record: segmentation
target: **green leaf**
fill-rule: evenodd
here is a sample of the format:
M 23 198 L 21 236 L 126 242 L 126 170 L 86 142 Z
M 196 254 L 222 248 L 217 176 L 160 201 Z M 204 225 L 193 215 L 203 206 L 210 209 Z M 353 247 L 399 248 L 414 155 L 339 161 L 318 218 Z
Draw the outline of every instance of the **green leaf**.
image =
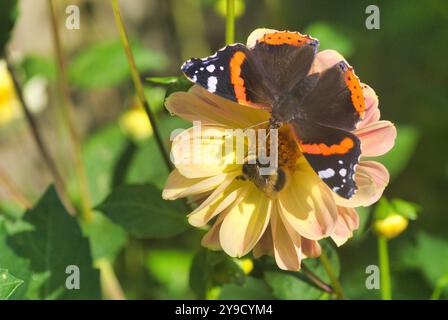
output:
M 322 291 L 318 289 L 306 282 L 303 278 L 299 278 L 299 274 L 294 273 L 279 271 L 280 272 L 266 272 L 264 276 L 266 281 L 268 285 L 272 288 L 274 296 L 279 299 L 286 300 L 297 300 L 301 299 L 308 300 L 318 299 L 322 295 Z
M 15 277 L 9 273 L 7 269 L 1 269 L 0 267 L 0 300 L 8 299 L 19 286 L 23 284 L 23 280 L 21 280 Z
M 274 296 L 280 299 L 292 300 L 299 299 L 311 300 L 320 298 L 324 292 L 309 281 L 302 272 L 270 271 L 265 273 L 265 279 L 267 283 L 273 290 Z M 302 260 L 302 264 L 310 270 L 317 276 L 325 282 L 329 284 L 330 280 L 327 273 L 318 258 L 309 259 Z M 336 276 L 339 277 L 340 271 L 340 265 L 338 256 L 333 246 L 326 241 L 321 241 L 322 250 L 326 250 L 325 251 Z
M 386 154 L 380 157 L 376 157 L 375 160 L 380 162 L 385 165 L 389 172 L 392 179 L 397 177 L 406 167 L 408 163 L 415 151 L 417 144 L 419 136 L 418 130 L 411 126 L 402 126 L 397 126 L 397 136 L 394 147 Z
M 72 83 L 83 89 L 101 88 L 118 85 L 130 77 L 128 64 L 125 53 L 120 41 L 115 40 L 98 44 L 88 48 L 78 54 L 74 59 L 70 66 L 69 73 Z M 144 48 L 139 42 L 132 41 L 131 45 L 138 70 L 140 71 L 155 70 L 161 70 L 167 66 L 167 59 L 158 52 Z
M 22 70 L 23 69 L 27 79 L 29 79 L 35 76 L 42 76 L 48 79 L 52 80 L 56 80 L 56 66 L 53 60 L 45 57 L 34 55 L 27 55 L 21 63 Z
M 0 57 L 4 55 L 4 48 L 9 40 L 13 27 L 18 15 L 18 9 L 17 0 L 2 0 L 1 8 L 0 13 Z
M 396 214 L 401 215 L 406 218 L 412 220 L 416 220 L 419 211 L 421 211 L 421 207 L 419 205 L 406 201 L 402 199 L 393 199 L 389 201 L 383 196 L 378 203 L 375 208 L 374 215 L 374 220 L 382 220 L 386 218 L 390 215 Z
M 101 296 L 98 270 L 94 269 L 88 241 L 83 235 L 76 219 L 67 213 L 58 197 L 54 187 L 49 187 L 45 193 L 34 208 L 25 213 L 24 220 L 34 226 L 34 230 L 15 234 L 10 237 L 11 245 L 19 255 L 30 260 L 32 270 L 36 273 L 48 273 L 48 278 L 40 289 L 40 298 L 45 299 L 57 298 L 62 299 L 99 299 Z M 80 289 L 70 290 L 66 288 L 66 280 L 68 276 L 66 269 L 70 264 L 78 267 L 80 271 Z
M 223 285 L 220 292 L 219 299 L 226 300 L 273 300 L 274 297 L 270 288 L 263 280 L 250 277 L 246 277 L 245 283 L 241 285 L 233 284 L 227 284 Z
M 164 162 L 157 145 L 155 139 L 152 137 L 139 144 L 139 149 L 133 159 L 126 176 L 126 182 L 134 184 L 138 184 L 150 182 L 152 183 L 161 189 L 164 187 L 168 174 Z M 173 130 L 180 128 L 186 128 L 192 125 L 177 117 L 164 116 L 159 118 L 159 128 L 163 137 L 168 137 L 164 140 L 168 141 L 168 138 Z
M 146 81 L 150 82 L 148 83 L 157 84 L 168 85 L 173 84 L 178 82 L 179 78 L 180 77 L 171 76 L 169 77 L 152 77 L 146 78 Z
M 189 282 L 188 284 L 189 270 L 193 256 L 192 252 L 170 249 L 165 249 L 163 250 L 157 249 L 155 250 L 149 250 L 146 261 L 146 265 L 149 272 L 159 283 L 163 285 L 163 289 L 159 291 L 160 296 L 156 297 L 159 299 L 174 299 L 185 298 L 189 291 Z
M 394 199 L 390 200 L 391 205 L 393 206 L 397 213 L 410 220 L 416 220 L 418 216 L 418 212 L 422 211 L 421 210 L 421 206 L 417 205 L 417 204 L 406 201 L 402 199 Z
M 331 266 L 335 273 L 335 277 L 339 277 L 340 273 L 340 262 L 338 254 L 334 246 L 328 241 L 324 240 L 319 242 L 322 248 L 326 253 Z M 302 263 L 307 266 L 311 270 L 312 270 L 314 274 L 321 278 L 321 279 L 327 283 L 331 281 L 327 273 L 321 263 L 319 258 L 312 259 L 305 259 Z
M 162 199 L 160 190 L 150 184 L 142 185 L 127 185 L 121 186 L 114 190 L 97 208 L 115 223 L 121 226 L 130 234 L 139 238 L 165 238 L 174 236 L 188 229 L 189 227 L 186 217 L 186 209 L 180 202 L 174 201 L 166 201 Z
M 115 224 L 102 214 L 94 211 L 94 219 L 89 223 L 83 224 L 83 229 L 86 235 L 89 237 L 93 260 L 104 258 L 113 259 L 127 243 L 127 236 L 123 229 Z
M 191 288 L 198 298 L 203 299 L 205 298 L 208 291 L 214 287 L 219 285 L 231 283 L 242 285 L 244 284 L 246 278 L 242 269 L 228 256 L 222 252 L 216 252 L 203 248 L 201 248 L 193 259 L 190 270 L 190 278 L 189 280 Z
M 83 146 L 83 156 L 89 184 L 89 190 L 91 194 L 92 203 L 97 204 L 110 192 L 112 183 L 112 174 L 115 163 L 126 143 L 126 139 L 119 129 L 118 125 L 110 125 L 99 130 L 92 135 Z M 76 181 L 76 177 L 72 177 L 70 181 L 70 189 L 72 197 L 79 198 Z
M 448 241 L 445 239 L 437 237 L 422 232 L 418 232 L 416 240 L 416 245 L 411 245 L 406 247 L 400 251 L 400 259 L 404 266 L 413 269 L 420 270 L 429 284 L 434 288 L 438 283 L 439 279 L 443 278 L 448 273 Z
M 320 50 L 330 49 L 335 50 L 342 54 L 343 56 L 347 57 L 351 56 L 354 50 L 353 44 L 350 38 L 347 37 L 344 32 L 338 30 L 336 27 L 325 22 L 314 22 L 305 29 L 307 33 L 316 38 L 319 39 L 320 44 L 319 45 Z
M 374 219 L 377 220 L 382 220 L 388 217 L 388 216 L 396 213 L 395 209 L 385 197 L 382 197 L 378 202 L 378 203 L 375 208 L 374 213 Z
M 29 260 L 17 255 L 15 251 L 11 247 L 9 241 L 9 234 L 5 226 L 5 221 L 0 218 L 0 266 L 11 271 L 15 276 L 23 280 L 25 283 L 12 293 L 10 298 L 15 300 L 20 299 L 25 299 L 27 296 L 27 292 L 32 278 L 32 274 L 30 268 L 30 264 Z

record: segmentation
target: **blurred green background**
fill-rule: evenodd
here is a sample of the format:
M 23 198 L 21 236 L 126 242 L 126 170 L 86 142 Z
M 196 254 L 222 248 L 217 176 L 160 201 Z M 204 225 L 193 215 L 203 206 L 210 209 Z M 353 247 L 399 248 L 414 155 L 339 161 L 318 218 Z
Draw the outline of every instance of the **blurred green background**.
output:
M 398 129 L 396 147 L 380 160 L 390 169 L 391 181 L 384 194 L 388 198 L 400 198 L 419 204 L 423 209 L 417 220 L 412 222 L 404 233 L 390 242 L 391 269 L 394 298 L 407 299 L 427 299 L 444 276 L 448 275 L 448 214 L 444 206 L 448 191 L 448 93 L 448 2 L 443 0 L 407 1 L 251 0 L 237 1 L 236 40 L 244 43 L 252 30 L 259 27 L 299 31 L 320 39 L 321 49 L 331 48 L 340 51 L 354 68 L 361 80 L 373 87 L 379 97 L 382 118 L 394 122 Z M 69 59 L 69 77 L 76 109 L 76 125 L 82 136 L 85 161 L 94 205 L 99 204 L 115 186 L 124 183 L 153 183 L 161 189 L 167 174 L 150 133 L 143 133 L 143 138 L 132 140 L 122 116 L 135 104 L 127 63 L 119 42 L 109 1 L 58 1 L 63 45 Z M 120 2 L 142 77 L 180 76 L 179 67 L 186 58 L 207 56 L 225 45 L 225 0 L 134 0 Z M 149 299 L 176 299 L 197 297 L 197 291 L 189 286 L 190 266 L 198 249 L 202 231 L 190 229 L 170 239 L 143 240 L 128 236 L 122 230 L 97 212 L 95 226 L 86 227 L 84 231 L 91 234 L 94 259 L 107 258 L 113 260 L 119 278 L 128 298 Z M 44 88 L 40 93 L 49 101 L 35 113 L 64 175 L 68 178 L 71 197 L 77 198 L 76 184 L 71 177 L 64 131 L 61 127 L 55 88 L 56 75 L 46 2 L 20 1 L 20 13 L 10 46 L 18 59 L 23 78 L 28 82 L 43 78 Z M 29 199 L 37 200 L 51 180 L 34 147 L 25 122 L 20 116 L 0 128 L 0 168 Z M 366 267 L 377 263 L 376 239 L 370 229 L 371 208 L 359 210 L 362 223 L 360 230 L 346 245 L 338 249 L 342 284 L 347 298 L 379 299 L 379 291 L 365 289 Z M 176 88 L 148 83 L 145 89 L 152 108 L 157 114 L 166 143 L 172 129 L 189 125 L 171 116 L 162 108 L 165 95 Z M 253 275 L 244 291 L 233 282 L 208 293 L 208 297 L 247 297 L 254 292 L 272 294 L 256 279 L 259 266 L 270 261 L 254 261 Z M 62 27 L 66 17 L 64 9 L 67 4 L 77 4 L 81 10 L 81 30 L 68 30 Z M 376 4 L 380 10 L 380 30 L 368 30 L 365 26 L 366 6 Z M 12 202 L 7 190 L 0 190 L 0 209 L 7 217 L 17 215 L 22 210 Z M 285 297 L 307 298 L 299 294 Z M 441 297 L 448 298 L 446 290 Z

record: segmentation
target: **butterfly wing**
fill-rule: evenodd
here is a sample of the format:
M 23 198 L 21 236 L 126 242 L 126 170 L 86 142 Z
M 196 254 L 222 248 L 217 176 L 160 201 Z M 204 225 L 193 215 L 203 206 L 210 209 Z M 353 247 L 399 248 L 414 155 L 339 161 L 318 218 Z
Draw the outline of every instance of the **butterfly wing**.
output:
M 355 129 L 358 122 L 362 119 L 365 109 L 365 104 L 362 87 L 358 77 L 355 74 L 352 68 L 343 61 L 337 63 L 332 67 L 318 74 L 317 82 L 313 89 L 305 98 L 301 104 L 301 110 L 311 122 L 350 131 Z M 294 89 L 298 92 L 301 88 L 300 84 Z M 308 76 L 313 77 L 314 75 Z
M 269 30 L 270 29 L 258 29 L 249 37 L 250 49 L 254 57 L 262 68 L 264 77 L 268 80 L 270 85 L 280 93 L 289 92 L 295 85 L 303 80 L 309 72 L 315 56 L 319 44 L 318 40 L 306 35 L 303 35 L 297 32 Z
M 182 65 L 181 69 L 189 79 L 205 88 L 209 91 L 223 97 L 241 104 L 257 108 L 270 109 L 270 99 L 271 95 L 269 89 L 265 84 L 250 51 L 242 44 L 228 45 L 211 56 L 201 59 L 197 58 L 193 58 L 187 61 Z
M 342 197 L 348 199 L 352 197 L 356 191 L 356 184 L 354 178 L 356 165 L 358 164 L 361 153 L 361 148 L 360 141 L 354 134 L 340 129 L 313 124 L 299 119 L 294 119 L 289 123 L 295 133 L 300 147 L 303 154 L 312 168 L 327 185 L 332 190 Z

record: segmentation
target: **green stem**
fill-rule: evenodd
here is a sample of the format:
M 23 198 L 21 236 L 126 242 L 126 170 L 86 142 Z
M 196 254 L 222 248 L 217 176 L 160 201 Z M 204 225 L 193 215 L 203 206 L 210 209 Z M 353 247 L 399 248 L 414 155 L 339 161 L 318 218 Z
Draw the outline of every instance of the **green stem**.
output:
M 17 96 L 18 96 L 23 113 L 28 124 L 33 138 L 40 153 L 47 167 L 50 172 L 57 191 L 65 207 L 70 214 L 74 216 L 75 212 L 72 204 L 67 196 L 64 181 L 52 156 L 44 141 L 43 137 L 39 129 L 38 125 L 31 112 L 30 112 L 23 95 L 23 91 L 16 73 L 10 60 L 9 54 L 5 54 L 5 58 L 8 70 L 11 76 Z
M 59 85 L 63 102 L 61 105 L 62 118 L 65 126 L 68 130 L 69 136 L 73 150 L 73 158 L 81 201 L 82 213 L 82 218 L 86 221 L 91 221 L 93 218 L 93 214 L 91 208 L 91 201 L 87 177 L 85 167 L 82 158 L 82 150 L 79 136 L 73 121 L 73 116 L 72 112 L 73 108 L 73 104 L 70 93 L 70 89 L 68 80 L 66 63 L 62 48 L 61 40 L 58 27 L 57 16 L 54 0 L 48 0 L 53 39 L 57 62 L 57 66 Z
M 18 204 L 24 209 L 29 209 L 32 207 L 32 203 L 27 198 L 16 186 L 9 176 L 1 169 L 0 170 L 0 183 L 9 194 L 16 202 Z
M 440 286 L 436 286 L 430 298 L 432 300 L 439 300 L 442 292 L 442 287 Z
M 227 0 L 226 15 L 226 44 L 231 44 L 235 42 L 235 0 Z
M 381 294 L 383 300 L 392 300 L 391 288 L 390 273 L 389 263 L 388 244 L 388 240 L 384 236 L 378 235 L 378 250 L 380 270 Z
M 123 291 L 119 282 L 116 276 L 112 265 L 107 258 L 100 258 L 95 261 L 95 265 L 100 271 L 102 288 L 105 295 L 107 299 L 116 300 L 124 300 L 125 298 Z
M 303 272 L 309 280 L 321 289 L 326 293 L 333 293 L 334 291 L 332 287 L 327 284 L 320 278 L 316 275 L 304 264 L 302 264 L 302 270 Z
M 123 47 L 125 51 L 131 73 L 132 78 L 135 88 L 136 92 L 141 104 L 144 108 L 147 114 L 151 124 L 153 131 L 154 136 L 167 168 L 170 172 L 173 168 L 173 167 L 168 154 L 164 146 L 163 141 L 158 128 L 155 117 L 150 108 L 144 92 L 143 86 L 135 61 L 129 41 L 122 17 L 119 5 L 118 0 L 111 0 L 113 10 L 115 17 L 116 24 L 119 32 Z
M 341 300 L 345 299 L 344 298 L 342 287 L 330 262 L 328 257 L 323 249 L 322 250 L 320 260 L 325 270 L 329 277 L 335 294 L 337 299 Z

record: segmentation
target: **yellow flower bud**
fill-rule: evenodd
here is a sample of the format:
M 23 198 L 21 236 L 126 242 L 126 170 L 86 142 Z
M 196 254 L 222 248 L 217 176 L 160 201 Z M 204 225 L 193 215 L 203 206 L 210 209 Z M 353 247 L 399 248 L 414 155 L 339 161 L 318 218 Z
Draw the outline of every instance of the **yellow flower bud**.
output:
M 128 136 L 133 140 L 140 141 L 145 139 L 152 135 L 152 128 L 149 120 L 146 113 L 143 109 L 130 109 L 121 115 L 119 122 L 120 127 L 123 133 Z
M 246 275 L 250 273 L 253 269 L 253 263 L 252 259 L 248 258 L 244 258 L 246 259 L 237 259 L 236 261 L 237 263 Z
M 400 234 L 405 230 L 408 225 L 408 219 L 407 219 L 401 215 L 397 214 L 391 214 L 385 218 L 374 222 L 374 229 L 376 233 L 383 236 L 388 239 L 394 238 Z
M 0 61 L 0 126 L 6 124 L 15 118 L 20 115 L 20 105 L 17 98 L 14 87 L 12 79 L 9 73 L 5 61 Z

